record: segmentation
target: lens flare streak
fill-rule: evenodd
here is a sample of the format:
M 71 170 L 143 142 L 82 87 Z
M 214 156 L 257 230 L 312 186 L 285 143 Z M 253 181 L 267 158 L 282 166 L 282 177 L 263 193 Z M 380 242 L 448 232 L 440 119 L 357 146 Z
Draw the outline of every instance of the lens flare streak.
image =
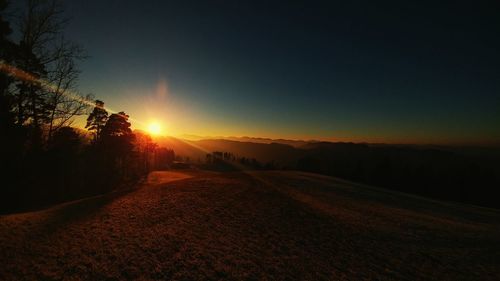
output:
M 58 92 L 58 87 L 55 86 L 45 79 L 39 78 L 32 74 L 16 67 L 7 63 L 3 60 L 0 60 L 0 71 L 12 77 L 30 84 L 36 85 L 48 91 L 53 92 Z M 85 104 L 91 107 L 95 106 L 94 101 L 88 100 L 81 97 L 77 92 L 71 91 L 64 91 L 57 94 L 61 94 L 67 97 Z M 111 113 L 117 113 L 119 112 L 106 106 L 102 108 Z M 130 120 L 142 125 L 145 125 L 145 123 L 141 121 L 134 118 L 129 118 Z

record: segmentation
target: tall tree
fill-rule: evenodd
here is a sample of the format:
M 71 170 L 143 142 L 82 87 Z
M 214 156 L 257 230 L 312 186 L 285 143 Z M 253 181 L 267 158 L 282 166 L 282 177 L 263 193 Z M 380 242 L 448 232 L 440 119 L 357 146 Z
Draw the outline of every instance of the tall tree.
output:
M 20 126 L 16 126 L 16 119 L 14 113 L 14 100 L 12 94 L 14 87 L 14 76 L 11 72 L 13 62 L 19 50 L 19 46 L 12 41 L 9 36 L 12 32 L 11 27 L 5 16 L 7 9 L 8 0 L 0 0 L 0 133 L 3 135 L 0 139 L 0 153 L 4 158 L 13 160 L 13 158 L 19 159 L 25 143 L 25 130 Z M 10 162 L 9 169 L 13 168 L 12 162 Z M 8 174 L 7 170 L 1 169 Z M 6 163 L 9 161 L 2 161 Z
M 98 144 L 104 151 L 109 162 L 111 160 L 110 167 L 115 176 L 122 179 L 127 178 L 131 175 L 134 164 L 132 160 L 135 136 L 132 132 L 131 128 L 131 124 L 129 121 L 129 116 L 123 112 L 119 112 L 119 113 L 111 115 L 107 121 L 103 129 L 101 138 Z
M 7 7 L 7 0 L 0 0 L 0 67 L 2 68 L 0 72 L 0 122 L 1 128 L 13 122 L 13 117 L 11 112 L 12 104 L 12 100 L 9 94 L 9 88 L 13 80 L 11 76 L 7 72 L 8 64 L 12 62 L 14 54 L 16 50 L 16 45 L 9 39 L 9 35 L 13 32 L 9 24 L 4 18 L 4 13 Z
M 9 36 L 12 32 L 9 22 L 5 20 L 4 16 L 7 6 L 7 0 L 0 0 L 0 63 L 2 66 L 2 71 L 0 71 L 0 94 L 3 96 L 7 94 L 6 92 L 9 86 L 12 81 L 12 77 L 9 76 L 8 73 L 5 73 L 7 64 L 12 62 L 16 46 L 9 38 Z
M 102 141 L 108 141 L 112 142 L 120 139 L 125 140 L 129 139 L 133 140 L 133 134 L 131 128 L 131 124 L 129 121 L 129 116 L 122 111 L 118 113 L 111 115 L 107 121 L 102 131 Z
M 68 21 L 63 16 L 64 11 L 61 0 L 27 0 L 26 11 L 20 18 L 20 32 L 21 36 L 19 55 L 16 60 L 16 66 L 29 74 L 29 78 L 19 81 L 16 99 L 17 123 L 31 125 L 34 129 L 46 127 L 48 140 L 52 137 L 52 133 L 59 128 L 70 124 L 74 117 L 85 113 L 88 97 L 84 97 L 76 91 L 78 76 L 80 72 L 77 67 L 77 62 L 85 57 L 83 50 L 80 46 L 64 38 L 63 31 Z
M 90 131 L 94 131 L 94 142 L 97 142 L 100 138 L 102 130 L 106 124 L 106 123 L 108 119 L 108 113 L 105 109 L 104 106 L 104 102 L 99 100 L 95 100 L 95 106 L 92 112 L 89 114 L 85 128 L 86 128 Z
M 76 92 L 76 83 L 79 72 L 75 67 L 74 61 L 68 59 L 64 59 L 59 61 L 56 68 L 50 77 L 53 82 L 53 89 L 49 93 L 47 103 L 49 112 L 48 125 L 48 139 L 50 140 L 54 131 L 55 131 L 62 127 L 71 125 L 75 116 L 86 114 L 91 99 L 91 95 L 87 95 L 84 97 Z
M 129 121 L 129 116 L 123 112 L 118 112 L 120 113 L 113 114 L 109 117 L 102 131 L 101 142 L 103 144 L 107 151 L 111 153 L 113 157 L 123 158 L 130 154 L 134 146 L 135 135 L 132 132 L 131 128 L 131 124 Z

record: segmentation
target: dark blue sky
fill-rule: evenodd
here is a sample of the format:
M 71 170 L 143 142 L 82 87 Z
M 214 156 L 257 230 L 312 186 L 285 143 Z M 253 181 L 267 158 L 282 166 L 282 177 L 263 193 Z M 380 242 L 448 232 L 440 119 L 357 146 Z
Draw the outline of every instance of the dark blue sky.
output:
M 303 2 L 275 1 L 118 1 L 76 0 L 66 2 L 68 14 L 74 18 L 67 30 L 67 36 L 82 43 L 91 57 L 82 64 L 81 89 L 102 99 L 113 109 L 125 111 L 145 124 L 152 119 L 161 119 L 171 134 L 224 135 L 239 135 L 385 142 L 452 143 L 500 142 L 500 11 L 498 1 L 441 2 L 403 1 L 382 4 L 377 1 L 307 1 Z

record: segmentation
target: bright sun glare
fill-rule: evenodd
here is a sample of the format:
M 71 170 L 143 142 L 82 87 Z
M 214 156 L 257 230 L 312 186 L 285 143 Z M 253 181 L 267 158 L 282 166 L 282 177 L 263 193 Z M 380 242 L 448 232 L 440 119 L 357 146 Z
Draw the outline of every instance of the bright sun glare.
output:
M 161 128 L 160 124 L 156 122 L 153 122 L 148 125 L 148 130 L 150 134 L 155 135 L 159 135 L 161 132 Z

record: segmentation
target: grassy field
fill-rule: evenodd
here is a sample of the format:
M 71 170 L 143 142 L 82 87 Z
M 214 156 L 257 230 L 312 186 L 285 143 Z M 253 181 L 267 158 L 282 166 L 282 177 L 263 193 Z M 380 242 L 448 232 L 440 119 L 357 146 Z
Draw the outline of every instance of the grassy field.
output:
M 184 172 L 153 172 L 145 182 L 137 188 L 59 205 L 42 211 L 0 216 L 0 280 L 207 280 L 500 280 L 500 212 L 495 210 L 435 201 L 359 185 L 330 177 L 298 172 L 233 172 L 221 173 L 197 171 Z

